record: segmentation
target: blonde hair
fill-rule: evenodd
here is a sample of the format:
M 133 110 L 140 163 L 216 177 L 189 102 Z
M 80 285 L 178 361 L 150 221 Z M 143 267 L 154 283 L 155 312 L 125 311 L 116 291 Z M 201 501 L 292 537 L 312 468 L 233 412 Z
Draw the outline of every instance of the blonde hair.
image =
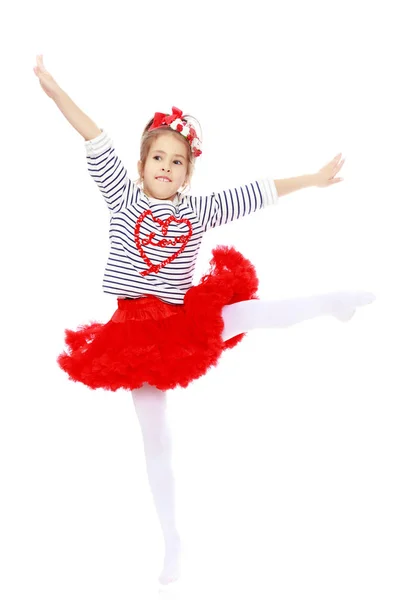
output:
M 187 171 L 186 180 L 188 184 L 183 191 L 185 191 L 189 186 L 194 170 L 196 157 L 193 155 L 191 147 L 185 136 L 167 126 L 163 126 L 149 131 L 154 119 L 153 117 L 146 125 L 142 134 L 140 145 L 140 160 L 144 166 L 148 156 L 152 142 L 160 135 L 168 131 L 172 135 L 179 136 L 179 139 L 185 142 L 187 149 L 188 166 Z M 189 115 L 185 115 L 181 118 L 194 126 L 199 137 L 202 138 L 200 125 L 196 119 Z M 140 182 L 141 178 L 137 181 Z

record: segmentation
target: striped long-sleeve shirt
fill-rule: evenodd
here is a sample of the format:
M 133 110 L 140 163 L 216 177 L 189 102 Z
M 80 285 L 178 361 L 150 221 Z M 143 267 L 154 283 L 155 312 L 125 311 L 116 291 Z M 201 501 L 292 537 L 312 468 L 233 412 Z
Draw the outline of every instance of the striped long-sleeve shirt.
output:
M 278 196 L 273 179 L 264 179 L 252 182 L 246 185 L 205 196 L 194 196 L 178 194 L 173 201 L 149 198 L 127 175 L 127 171 L 116 153 L 113 141 L 105 130 L 94 139 L 84 142 L 89 173 L 97 185 L 110 210 L 110 226 L 109 230 L 110 248 L 103 279 L 103 292 L 121 297 L 137 298 L 151 294 L 170 304 L 183 304 L 184 295 L 192 285 L 195 265 L 203 235 L 208 230 L 245 216 L 268 205 L 277 204 Z

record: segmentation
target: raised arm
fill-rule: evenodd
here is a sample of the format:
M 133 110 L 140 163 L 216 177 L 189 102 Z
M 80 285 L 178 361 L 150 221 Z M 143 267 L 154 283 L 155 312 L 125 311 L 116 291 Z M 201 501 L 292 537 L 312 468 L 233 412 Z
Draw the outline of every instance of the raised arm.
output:
M 86 156 L 89 174 L 93 179 L 106 202 L 111 213 L 118 212 L 128 197 L 132 186 L 137 193 L 136 188 L 128 177 L 126 169 L 116 153 L 113 142 L 109 135 L 95 124 L 72 100 L 60 87 L 50 74 L 44 67 L 42 55 L 37 57 L 37 66 L 33 69 L 39 80 L 42 88 L 49 97 L 53 100 L 69 122 L 83 137 L 85 141 Z
M 85 141 L 91 140 L 97 137 L 101 132 L 100 128 L 81 110 L 58 84 L 44 66 L 43 59 L 43 55 L 37 55 L 37 64 L 34 68 L 35 73 L 39 79 L 42 88 L 45 92 L 55 103 L 73 127 L 84 137 Z
M 66 92 L 59 88 L 53 98 L 55 103 L 73 127 L 84 137 L 85 141 L 91 140 L 97 137 L 101 132 L 100 128 L 79 108 L 67 94 Z

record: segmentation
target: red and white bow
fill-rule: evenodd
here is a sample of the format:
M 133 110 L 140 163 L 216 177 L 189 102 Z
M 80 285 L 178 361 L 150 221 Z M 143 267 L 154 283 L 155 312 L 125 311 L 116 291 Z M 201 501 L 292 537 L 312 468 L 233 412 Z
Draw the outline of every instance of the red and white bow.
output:
M 167 126 L 183 135 L 188 141 L 191 147 L 194 156 L 197 157 L 202 154 L 201 147 L 201 142 L 197 135 L 196 130 L 187 121 L 183 119 L 183 112 L 179 109 L 173 106 L 171 115 L 156 112 L 154 116 L 152 125 L 148 129 L 152 130 L 163 126 Z

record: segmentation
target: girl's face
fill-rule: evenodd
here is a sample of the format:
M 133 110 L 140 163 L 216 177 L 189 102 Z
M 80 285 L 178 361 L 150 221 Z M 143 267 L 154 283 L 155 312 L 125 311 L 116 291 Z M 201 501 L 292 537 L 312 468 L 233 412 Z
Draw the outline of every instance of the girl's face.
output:
M 144 167 L 141 161 L 138 162 L 138 171 L 143 179 L 143 187 L 144 191 L 148 196 L 163 200 L 173 200 L 178 190 L 187 183 L 188 160 L 187 153 L 188 152 L 186 143 L 173 133 L 164 133 L 156 137 L 152 142 Z

